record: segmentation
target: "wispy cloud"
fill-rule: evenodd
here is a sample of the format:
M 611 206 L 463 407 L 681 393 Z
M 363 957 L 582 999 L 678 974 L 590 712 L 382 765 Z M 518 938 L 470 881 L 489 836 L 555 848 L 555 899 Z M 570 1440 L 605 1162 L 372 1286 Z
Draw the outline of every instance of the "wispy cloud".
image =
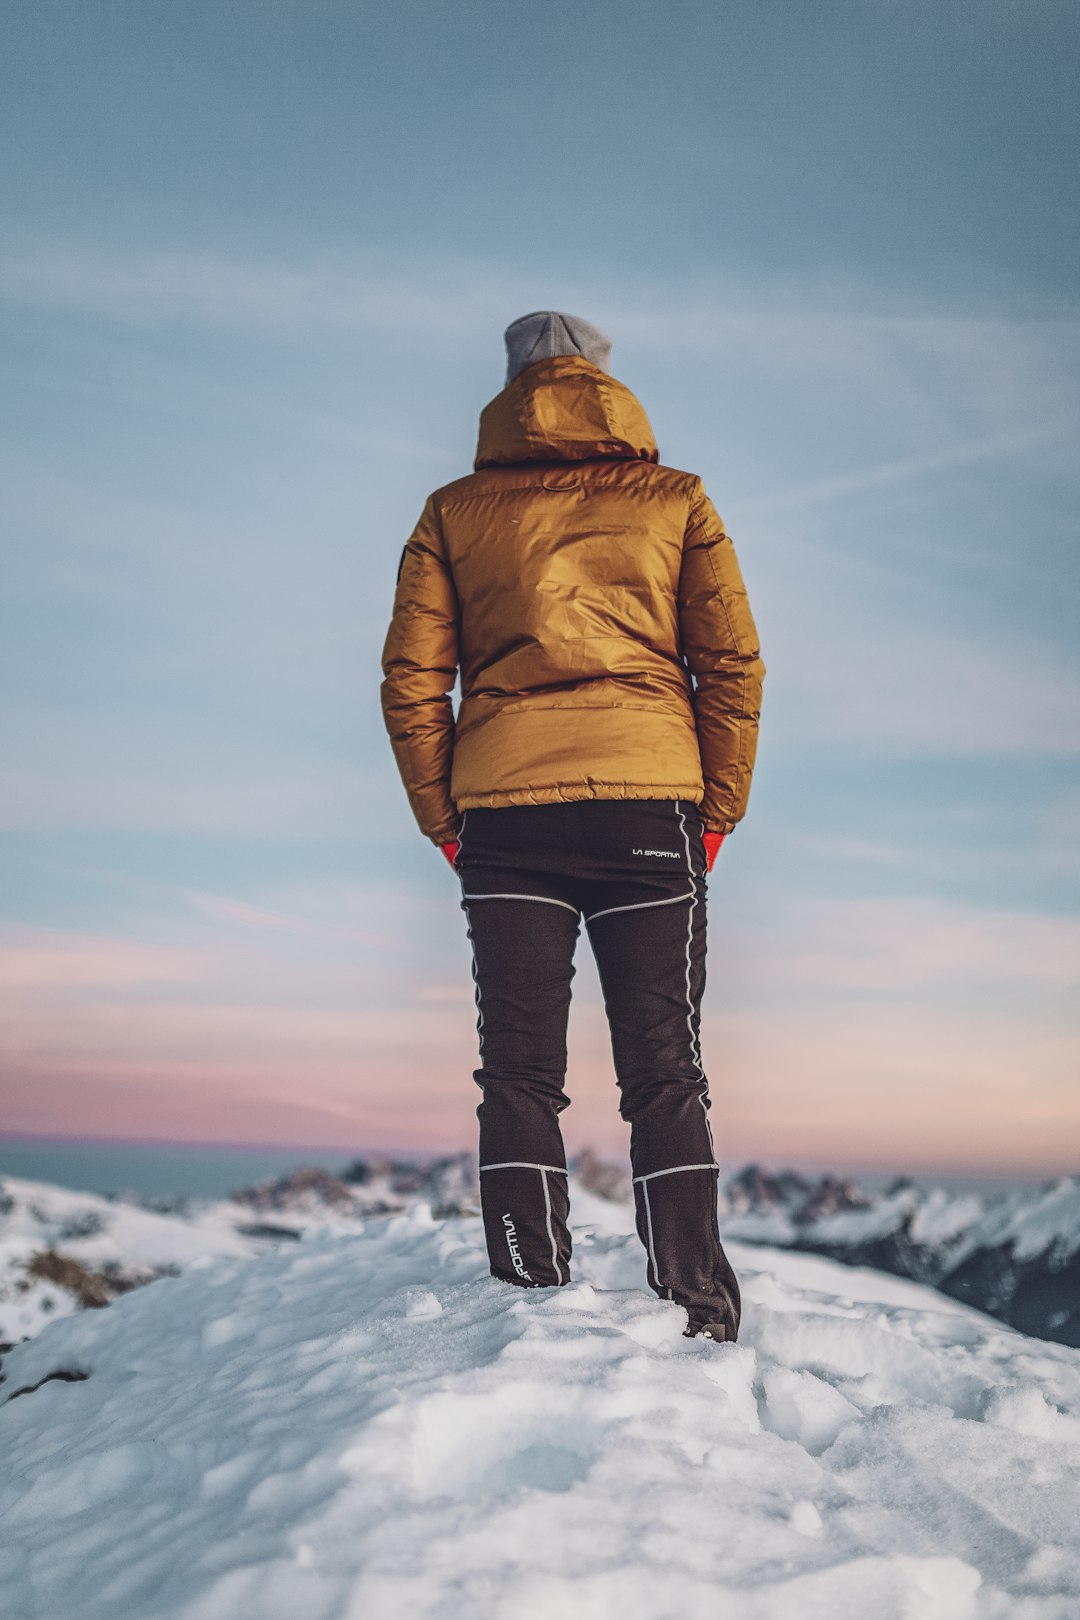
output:
M 876 421 L 899 453 L 779 492 L 748 489 L 738 497 L 746 511 L 779 512 L 824 503 L 1003 454 L 1016 455 L 1067 437 L 1080 412 L 1080 319 L 1058 310 L 928 308 L 882 290 L 848 283 L 721 280 L 655 283 L 632 274 L 547 279 L 510 262 L 445 253 L 421 262 L 317 243 L 305 259 L 259 258 L 133 246 L 122 252 L 90 241 L 25 237 L 0 248 L 0 304 L 131 328 L 200 328 L 256 335 L 262 344 L 324 339 L 368 345 L 391 333 L 399 354 L 458 366 L 482 344 L 497 349 L 498 324 L 541 299 L 590 310 L 617 332 L 620 354 L 675 353 L 693 395 L 721 386 L 725 398 L 763 390 L 773 419 L 777 402 L 788 409 L 793 391 L 821 417 L 854 411 L 862 427 Z M 292 412 L 301 430 L 346 444 L 350 427 L 312 404 L 204 380 L 245 415 Z M 389 431 L 389 454 L 427 455 L 409 436 Z
M 369 816 L 390 784 L 389 774 L 334 758 L 294 755 L 285 743 L 275 754 L 255 753 L 238 743 L 230 765 L 222 761 L 217 743 L 208 737 L 203 747 L 190 750 L 185 757 L 157 760 L 143 745 L 132 745 L 137 764 L 87 763 L 77 748 L 49 768 L 0 770 L 0 829 L 126 828 L 183 833 L 191 837 L 241 836 L 252 842 L 301 834 L 308 838 L 346 835 Z M 97 735 L 103 753 L 108 740 L 104 726 Z
M 507 260 L 442 252 L 419 263 L 340 246 L 317 248 L 304 259 L 236 257 L 178 249 L 129 246 L 123 252 L 86 240 L 25 237 L 0 248 L 0 301 L 19 306 L 87 315 L 124 324 L 191 322 L 273 332 L 283 336 L 324 331 L 361 332 L 376 328 L 445 332 L 449 313 L 466 343 L 479 331 L 489 340 L 497 310 L 517 308 L 537 291 L 538 275 Z M 639 346 L 752 356 L 758 366 L 845 371 L 853 378 L 879 371 L 884 354 L 901 346 L 952 373 L 997 347 L 999 366 L 1012 373 L 999 384 L 1002 393 L 1011 392 L 1018 343 L 1033 343 L 1060 351 L 1080 343 L 1080 319 L 1058 310 L 1015 314 L 996 309 L 932 309 L 871 286 L 816 280 L 692 280 L 676 287 L 626 273 L 613 281 L 608 273 L 556 278 L 552 293 L 577 295 L 607 310 L 623 341 Z
M 766 515 L 785 512 L 799 512 L 818 505 L 825 505 L 938 473 L 948 472 L 1022 452 L 1056 437 L 1067 423 L 1056 421 L 1015 433 L 1008 433 L 948 447 L 929 453 L 890 460 L 849 473 L 825 478 L 771 495 L 745 498 L 738 503 L 741 515 Z
M 774 637 L 772 664 L 774 706 L 783 682 L 791 700 L 773 711 L 773 746 L 793 738 L 835 739 L 880 754 L 970 759 L 982 756 L 1073 756 L 1080 751 L 1080 675 L 1062 654 L 1018 635 L 1007 650 L 958 630 L 955 634 L 900 620 L 875 620 L 849 606 L 845 613 L 836 597 L 820 617 L 806 612 L 785 626 L 786 635 Z
M 65 311 L 133 325 L 181 322 L 269 331 L 280 337 L 323 332 L 359 332 L 386 326 L 428 330 L 443 323 L 450 304 L 458 315 L 489 327 L 492 297 L 508 292 L 518 278 L 501 276 L 478 264 L 446 258 L 426 274 L 348 251 L 305 263 L 247 261 L 181 250 L 136 249 L 124 254 L 97 249 L 90 243 L 35 241 L 0 251 L 0 300 L 30 308 Z
M 1080 917 L 974 905 L 928 896 L 854 899 L 800 899 L 787 904 L 776 923 L 752 926 L 744 943 L 749 962 L 740 977 L 745 984 L 752 975 L 759 993 L 768 985 L 772 994 L 784 988 L 826 989 L 843 996 L 871 991 L 902 997 L 916 990 L 942 996 L 977 993 L 988 1003 L 1003 991 L 1033 987 L 1052 993 L 1080 986 Z
M 752 561 L 752 576 L 762 584 L 755 601 L 769 672 L 767 692 L 771 705 L 764 743 L 785 746 L 793 740 L 826 739 L 865 750 L 868 755 L 981 756 L 1074 756 L 1080 749 L 1080 665 L 1071 648 L 1003 600 L 979 621 L 967 601 L 958 601 L 923 556 L 880 543 L 865 550 L 832 547 L 812 529 L 774 529 L 768 519 Z
M 369 890 L 361 895 L 337 883 L 321 892 L 309 888 L 283 896 L 270 906 L 231 894 L 203 890 L 107 868 L 80 868 L 78 878 L 102 884 L 140 902 L 151 917 L 174 908 L 243 931 L 289 933 L 325 943 L 332 941 L 360 942 L 386 949 L 394 944 L 397 937 L 387 926 L 384 908 Z
M 14 999 L 30 998 L 36 1003 L 53 997 L 82 996 L 84 991 L 134 992 L 166 982 L 188 983 L 199 976 L 199 957 L 191 951 L 102 934 L 0 924 L 0 979 L 9 998 L 9 1011 Z

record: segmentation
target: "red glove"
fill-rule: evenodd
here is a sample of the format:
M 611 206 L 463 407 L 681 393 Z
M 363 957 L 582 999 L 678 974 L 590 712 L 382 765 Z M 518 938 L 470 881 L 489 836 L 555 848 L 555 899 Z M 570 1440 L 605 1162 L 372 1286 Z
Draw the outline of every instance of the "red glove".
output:
M 702 834 L 706 853 L 707 871 L 711 872 L 717 855 L 726 835 L 722 833 L 711 831 L 706 831 Z
M 459 849 L 459 841 L 454 840 L 442 844 L 440 847 L 451 867 L 456 870 L 456 860 Z

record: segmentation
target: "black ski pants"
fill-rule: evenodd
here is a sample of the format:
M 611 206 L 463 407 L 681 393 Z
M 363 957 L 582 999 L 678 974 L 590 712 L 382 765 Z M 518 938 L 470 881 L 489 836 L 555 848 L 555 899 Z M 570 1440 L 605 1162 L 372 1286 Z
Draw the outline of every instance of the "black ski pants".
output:
M 692 1324 L 739 1317 L 739 1288 L 721 1245 L 717 1220 L 717 1170 L 709 1119 L 710 1098 L 700 1055 L 700 1006 L 706 978 L 706 863 L 699 810 L 684 800 L 589 800 L 547 805 L 467 810 L 457 860 L 473 954 L 480 1056 L 480 1184 L 491 1274 L 519 1286 L 556 1286 L 570 1281 L 567 1172 L 559 1115 L 565 1107 L 566 1040 L 575 944 L 584 921 L 601 980 L 624 1119 L 629 1122 L 637 1230 L 647 1253 L 647 1280 L 656 1294 L 685 1306 Z

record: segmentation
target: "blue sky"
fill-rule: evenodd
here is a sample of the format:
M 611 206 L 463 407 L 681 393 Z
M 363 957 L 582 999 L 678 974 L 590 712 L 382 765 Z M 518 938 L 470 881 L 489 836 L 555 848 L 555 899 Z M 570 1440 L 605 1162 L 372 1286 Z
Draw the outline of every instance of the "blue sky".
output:
M 378 716 L 378 662 L 400 548 L 430 489 L 469 469 L 479 409 L 502 385 L 502 327 L 537 306 L 571 309 L 611 332 L 614 370 L 644 401 L 667 462 L 700 472 L 735 539 L 769 666 L 758 771 L 747 820 L 725 847 L 710 890 L 712 941 L 704 1043 L 722 1157 L 1049 1172 L 1077 1165 L 1080 947 L 1077 381 L 1076 10 L 1068 4 L 464 5 L 43 3 L 6 13 L 0 142 L 4 541 L 0 943 L 6 965 L 5 1114 L 13 1128 L 341 1146 L 469 1144 L 475 1103 L 472 985 L 455 880 L 412 823 Z M 623 1142 L 594 973 L 583 948 L 574 1009 L 567 1140 L 617 1151 Z

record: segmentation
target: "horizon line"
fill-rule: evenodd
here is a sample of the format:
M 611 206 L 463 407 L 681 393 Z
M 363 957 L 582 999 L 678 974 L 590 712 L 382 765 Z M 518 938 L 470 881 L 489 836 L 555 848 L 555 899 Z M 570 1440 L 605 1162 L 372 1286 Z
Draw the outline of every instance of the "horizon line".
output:
M 402 1145 L 395 1147 L 343 1147 L 335 1144 L 273 1142 L 227 1141 L 208 1139 L 55 1133 L 0 1129 L 0 1141 L 73 1146 L 109 1146 L 259 1154 L 316 1153 L 340 1159 L 386 1158 L 395 1156 L 428 1159 L 472 1153 L 468 1147 L 421 1148 Z M 1080 1168 L 1041 1171 L 999 1165 L 975 1167 L 934 1163 L 904 1167 L 896 1164 L 866 1162 L 839 1169 L 836 1162 L 814 1159 L 784 1162 L 752 1156 L 728 1161 L 733 1168 L 759 1167 L 775 1175 L 802 1168 L 824 1174 L 889 1176 L 898 1178 L 935 1175 L 957 1180 L 1007 1180 L 1040 1184 L 1080 1175 Z M 619 1164 L 620 1158 L 586 1147 L 579 1151 L 592 1151 L 606 1164 Z

